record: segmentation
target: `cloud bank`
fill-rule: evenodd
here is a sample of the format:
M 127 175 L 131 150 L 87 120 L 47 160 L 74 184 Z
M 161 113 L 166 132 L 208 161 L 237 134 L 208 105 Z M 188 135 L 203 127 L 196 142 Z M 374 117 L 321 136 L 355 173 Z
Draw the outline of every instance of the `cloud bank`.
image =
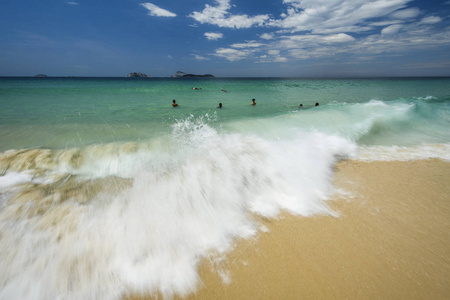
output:
M 239 11 L 239 7 L 232 4 L 232 0 L 215 0 L 210 4 L 205 4 L 203 10 L 192 12 L 186 16 L 200 24 L 215 26 L 228 30 L 256 28 L 266 30 L 266 32 L 256 34 L 253 39 L 240 42 L 234 41 L 227 46 L 223 45 L 207 55 L 222 58 L 232 62 L 250 58 L 258 63 L 285 62 L 292 60 L 333 57 L 344 54 L 357 55 L 361 58 L 386 53 L 393 55 L 416 48 L 423 49 L 450 43 L 450 30 L 435 30 L 433 26 L 445 20 L 437 15 L 426 15 L 426 11 L 411 6 L 412 0 L 281 0 L 281 11 L 280 15 L 266 14 L 250 15 Z M 143 3 L 142 6 L 149 10 L 149 15 L 155 16 L 174 17 L 177 15 L 150 3 Z M 220 32 L 205 32 L 204 35 L 208 41 L 217 41 L 224 38 L 224 34 Z M 203 60 L 208 58 L 195 54 L 195 59 Z
M 414 48 L 423 48 L 450 43 L 450 36 L 449 31 L 435 30 L 430 26 L 444 21 L 440 16 L 424 16 L 425 12 L 416 7 L 409 7 L 411 0 L 281 0 L 284 7 L 283 12 L 278 16 L 263 14 L 251 16 L 244 14 L 232 14 L 231 10 L 237 8 L 231 5 L 231 0 L 216 0 L 213 5 L 206 4 L 204 10 L 192 12 L 189 16 L 202 24 L 214 25 L 223 28 L 243 29 L 253 27 L 267 29 L 267 32 L 258 35 L 261 42 L 255 40 L 232 44 L 227 47 L 217 48 L 212 55 L 232 61 L 236 61 L 244 59 L 253 59 L 257 62 L 285 62 L 290 59 L 303 59 L 327 57 L 332 57 L 344 53 L 363 56 L 385 53 L 399 53 Z

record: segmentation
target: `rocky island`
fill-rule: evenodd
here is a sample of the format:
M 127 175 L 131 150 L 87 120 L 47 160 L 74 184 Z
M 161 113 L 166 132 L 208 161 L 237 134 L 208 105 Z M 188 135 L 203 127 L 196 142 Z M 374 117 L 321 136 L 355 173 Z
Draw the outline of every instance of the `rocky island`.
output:
M 147 78 L 151 77 L 151 76 L 144 73 L 138 72 L 131 72 L 133 73 L 129 73 L 126 77 L 141 78 Z
M 200 77 L 213 78 L 215 77 L 211 74 L 198 75 L 194 74 L 187 74 L 183 72 L 179 71 L 178 71 L 170 78 L 191 78 Z

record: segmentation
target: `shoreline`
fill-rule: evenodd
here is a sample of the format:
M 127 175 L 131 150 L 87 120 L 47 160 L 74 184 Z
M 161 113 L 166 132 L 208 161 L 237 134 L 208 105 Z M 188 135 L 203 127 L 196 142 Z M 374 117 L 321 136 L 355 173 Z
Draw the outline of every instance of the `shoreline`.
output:
M 237 242 L 235 249 L 226 255 L 223 261 L 204 259 L 199 271 L 202 282 L 195 294 L 176 296 L 177 299 L 375 299 L 445 299 L 450 293 L 450 186 L 448 182 L 450 175 L 450 162 L 434 159 L 430 160 L 378 162 L 343 161 L 337 164 L 334 183 L 337 189 L 344 189 L 347 193 L 336 194 L 328 203 L 333 210 L 339 213 L 339 217 L 327 216 L 302 217 L 284 214 L 275 220 L 262 220 L 269 231 L 260 233 L 256 238 Z M 145 299 L 134 294 L 130 299 Z

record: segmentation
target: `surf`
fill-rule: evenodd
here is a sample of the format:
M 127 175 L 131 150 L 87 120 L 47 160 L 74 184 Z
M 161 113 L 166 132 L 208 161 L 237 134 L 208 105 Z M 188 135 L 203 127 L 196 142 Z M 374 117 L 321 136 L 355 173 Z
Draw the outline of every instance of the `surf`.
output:
M 332 193 L 332 167 L 337 160 L 353 155 L 354 145 L 337 136 L 327 136 L 319 133 L 303 134 L 296 139 L 273 140 L 245 134 L 221 132 L 210 126 L 204 118 L 192 117 L 175 122 L 171 136 L 163 143 L 148 145 L 131 144 L 94 146 L 83 149 L 57 150 L 43 149 L 8 151 L 0 155 L 2 169 L 0 225 L 2 235 L 0 268 L 4 270 L 0 276 L 0 299 L 18 297 L 25 299 L 66 298 L 70 299 L 119 298 L 131 290 L 139 293 L 152 294 L 161 293 L 166 297 L 185 295 L 196 290 L 200 282 L 197 269 L 201 260 L 207 258 L 213 259 L 230 250 L 239 239 L 249 238 L 264 229 L 258 217 L 275 218 L 283 211 L 304 216 L 319 214 L 334 214 L 325 203 Z

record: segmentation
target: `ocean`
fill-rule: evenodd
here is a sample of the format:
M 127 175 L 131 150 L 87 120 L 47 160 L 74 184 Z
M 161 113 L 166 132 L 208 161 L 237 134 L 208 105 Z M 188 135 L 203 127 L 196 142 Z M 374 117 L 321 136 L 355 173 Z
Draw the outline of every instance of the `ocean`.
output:
M 120 299 L 130 292 L 167 297 L 188 295 L 198 290 L 201 279 L 197 269 L 204 259 L 219 261 L 243 239 L 252 238 L 267 230 L 259 219 L 275 219 L 285 212 L 305 218 L 318 215 L 340 216 L 326 204 L 332 195 L 340 192 L 333 185 L 334 165 L 341 160 L 368 161 L 405 161 L 435 158 L 450 161 L 450 78 L 301 79 L 260 78 L 0 78 L 0 299 Z M 217 269 L 224 281 L 232 281 L 223 270 Z M 179 105 L 172 108 L 174 98 Z M 249 105 L 256 98 L 256 105 Z

